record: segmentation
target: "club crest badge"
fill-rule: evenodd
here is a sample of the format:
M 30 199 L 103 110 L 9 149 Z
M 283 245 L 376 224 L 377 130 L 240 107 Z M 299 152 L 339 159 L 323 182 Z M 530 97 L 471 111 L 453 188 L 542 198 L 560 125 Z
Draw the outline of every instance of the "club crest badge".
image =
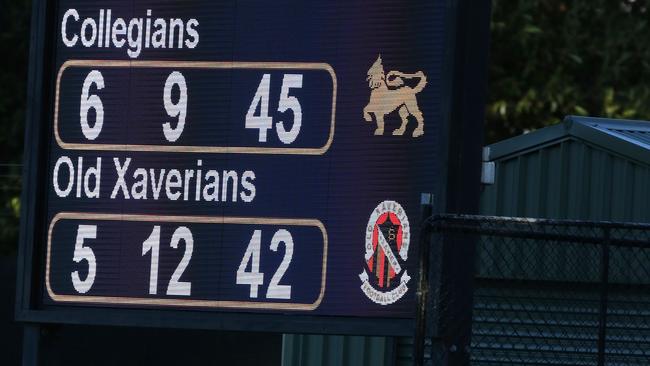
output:
M 370 300 L 381 305 L 388 305 L 394 303 L 404 296 L 408 290 L 407 284 L 411 278 L 404 267 L 407 259 L 410 239 L 410 225 L 405 211 L 400 204 L 394 201 L 382 201 L 373 211 L 368 222 L 365 235 L 365 268 L 359 276 L 362 282 L 361 289 Z

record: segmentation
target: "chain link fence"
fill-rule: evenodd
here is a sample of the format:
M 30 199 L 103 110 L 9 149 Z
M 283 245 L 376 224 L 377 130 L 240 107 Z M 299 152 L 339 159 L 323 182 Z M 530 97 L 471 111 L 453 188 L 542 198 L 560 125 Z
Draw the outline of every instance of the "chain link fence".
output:
M 462 308 L 464 299 L 458 297 L 457 281 L 445 267 L 431 278 L 442 278 L 433 296 L 435 313 L 439 315 L 437 326 L 443 338 L 437 352 L 434 347 L 433 359 L 451 365 L 449 354 L 465 352 L 472 365 L 600 365 L 635 366 L 650 365 L 650 224 L 635 224 L 474 216 L 446 216 L 433 217 L 429 222 L 434 232 L 434 255 L 442 253 L 442 245 L 465 246 L 464 252 L 475 257 L 471 322 L 459 317 L 458 306 Z M 453 342 L 463 330 L 469 332 L 471 326 L 471 343 L 465 348 Z

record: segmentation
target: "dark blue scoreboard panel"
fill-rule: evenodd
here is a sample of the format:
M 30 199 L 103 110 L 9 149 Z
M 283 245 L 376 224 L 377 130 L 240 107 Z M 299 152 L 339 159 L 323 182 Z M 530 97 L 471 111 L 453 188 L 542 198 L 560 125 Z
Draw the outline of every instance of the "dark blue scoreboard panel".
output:
M 151 310 L 223 316 L 235 313 L 288 314 L 320 317 L 410 320 L 415 319 L 421 193 L 439 194 L 444 189 L 446 136 L 451 102 L 451 3 L 445 0 L 415 1 L 389 0 L 369 1 L 61 1 L 49 7 L 54 27 L 44 37 L 53 48 L 44 56 L 51 64 L 43 82 L 48 101 L 47 118 L 41 121 L 46 146 L 40 161 L 42 194 L 37 215 L 43 232 L 35 240 L 42 253 L 38 275 L 38 307 L 44 310 L 89 309 Z

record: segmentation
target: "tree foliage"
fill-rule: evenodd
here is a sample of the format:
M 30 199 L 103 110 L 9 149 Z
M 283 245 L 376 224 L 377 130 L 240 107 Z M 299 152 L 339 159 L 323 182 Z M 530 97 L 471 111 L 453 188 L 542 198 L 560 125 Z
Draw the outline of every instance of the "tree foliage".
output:
M 0 62 L 0 199 L 0 255 L 15 250 L 18 236 L 19 213 L 20 203 L 19 198 L 21 184 L 20 180 L 25 112 L 27 61 L 29 37 L 30 1 L 24 0 L 7 0 L 2 2 L 2 10 L 0 14 L 0 48 L 3 52 Z
M 634 119 L 650 119 L 650 12 L 650 0 L 529 0 L 523 1 L 493 0 L 493 9 L 486 134 L 489 143 L 561 121 L 565 115 L 571 114 Z

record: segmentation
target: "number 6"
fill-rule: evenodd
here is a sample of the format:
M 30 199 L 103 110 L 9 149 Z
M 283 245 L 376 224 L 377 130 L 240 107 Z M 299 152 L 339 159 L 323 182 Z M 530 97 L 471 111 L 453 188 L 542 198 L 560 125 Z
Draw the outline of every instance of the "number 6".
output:
M 85 79 L 83 83 L 80 104 L 80 122 L 83 135 L 89 140 L 95 140 L 99 135 L 102 129 L 104 114 L 103 104 L 98 95 L 89 95 L 90 87 L 93 83 L 97 86 L 97 90 L 100 90 L 104 88 L 104 79 L 101 73 L 97 70 L 92 70 Z M 88 113 L 91 108 L 95 110 L 96 115 L 94 127 L 90 127 L 88 120 Z

